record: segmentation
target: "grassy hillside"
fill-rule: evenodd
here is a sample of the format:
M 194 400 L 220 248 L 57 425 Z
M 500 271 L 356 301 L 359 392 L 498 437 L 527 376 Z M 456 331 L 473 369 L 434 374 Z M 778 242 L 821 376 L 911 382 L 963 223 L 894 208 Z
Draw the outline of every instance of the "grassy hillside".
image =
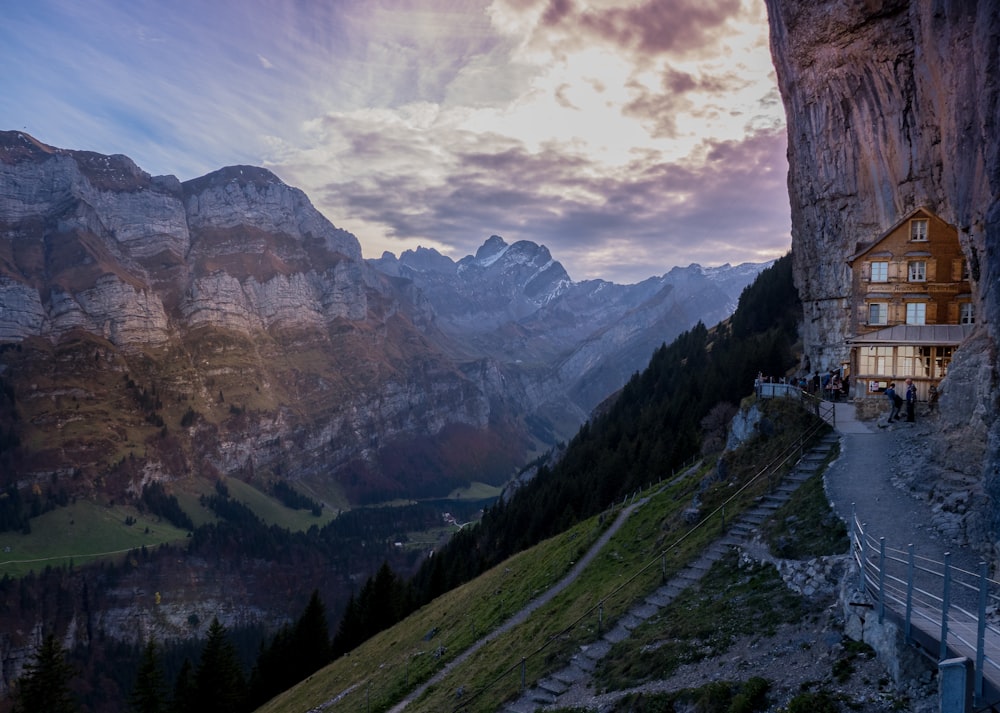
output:
M 760 465 L 777 460 L 810 420 L 809 415 L 788 410 L 789 404 L 773 404 L 776 432 L 728 460 L 727 477 L 717 479 L 714 458 L 670 481 L 651 486 L 632 501 L 640 505 L 575 581 L 521 624 L 489 641 L 411 704 L 407 711 L 441 713 L 463 702 L 467 711 L 495 711 L 500 702 L 516 694 L 521 684 L 523 658 L 527 683 L 562 665 L 575 650 L 599 637 L 599 627 L 615 620 L 632 604 L 690 561 L 721 533 L 723 502 L 727 518 L 734 518 L 769 487 Z M 621 504 L 512 557 L 469 583 L 443 595 L 263 707 L 265 713 L 290 713 L 324 705 L 330 711 L 385 710 L 493 630 L 505 619 L 557 582 L 623 508 Z M 685 519 L 697 494 L 702 525 L 692 528 Z
M 32 520 L 32 534 L 8 532 L 0 533 L 0 574 L 16 578 L 33 571 L 39 571 L 48 566 L 82 564 L 103 558 L 123 558 L 128 551 L 144 547 L 153 548 L 160 544 L 186 540 L 187 533 L 154 516 L 142 513 L 130 506 L 109 504 L 104 505 L 88 500 L 80 500 L 70 505 L 51 511 Z

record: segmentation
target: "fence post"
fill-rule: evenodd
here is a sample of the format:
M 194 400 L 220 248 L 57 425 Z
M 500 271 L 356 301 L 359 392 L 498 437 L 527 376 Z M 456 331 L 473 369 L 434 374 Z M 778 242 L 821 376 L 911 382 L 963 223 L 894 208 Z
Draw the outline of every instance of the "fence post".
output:
M 944 578 L 942 600 L 940 648 L 940 652 L 939 660 L 945 660 L 947 657 L 948 614 L 950 603 L 949 599 L 951 579 L 950 564 L 951 552 L 944 552 Z
M 881 625 L 884 621 L 885 605 L 884 583 L 885 573 L 885 536 L 880 537 L 880 553 L 878 579 L 879 601 L 879 622 Z
M 985 650 L 985 641 L 987 590 L 988 585 L 987 572 L 987 562 L 980 562 L 978 625 L 974 688 L 974 706 L 979 707 L 983 705 L 983 686 Z
M 858 540 L 859 548 L 859 580 L 858 585 L 859 591 L 863 593 L 866 591 L 865 582 L 865 574 L 864 570 L 865 564 L 865 534 L 864 532 L 866 524 L 862 524 L 859 530 L 859 536 Z
M 905 640 L 907 644 L 912 644 L 911 631 L 912 605 L 912 599 L 914 583 L 915 558 L 914 551 L 914 546 L 911 542 L 908 546 L 908 567 L 907 580 L 906 609 L 904 627 Z

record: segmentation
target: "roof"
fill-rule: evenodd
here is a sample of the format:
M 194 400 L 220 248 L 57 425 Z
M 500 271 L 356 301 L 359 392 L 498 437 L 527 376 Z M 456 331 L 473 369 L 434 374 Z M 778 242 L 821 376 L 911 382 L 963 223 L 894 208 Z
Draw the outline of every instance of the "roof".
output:
M 906 214 L 896 221 L 891 227 L 884 231 L 876 238 L 872 241 L 862 245 L 857 246 L 855 254 L 847 259 L 848 264 L 852 264 L 867 253 L 871 251 L 896 230 L 905 223 L 919 214 L 922 214 L 929 219 L 934 219 L 943 222 L 950 227 L 954 228 L 925 206 L 919 206 Z M 885 254 L 881 252 L 876 255 L 882 257 Z
M 975 325 L 963 325 L 945 324 L 943 325 L 897 325 L 861 335 L 848 339 L 848 343 L 852 345 L 873 344 L 899 344 L 953 346 L 962 343 L 972 332 Z

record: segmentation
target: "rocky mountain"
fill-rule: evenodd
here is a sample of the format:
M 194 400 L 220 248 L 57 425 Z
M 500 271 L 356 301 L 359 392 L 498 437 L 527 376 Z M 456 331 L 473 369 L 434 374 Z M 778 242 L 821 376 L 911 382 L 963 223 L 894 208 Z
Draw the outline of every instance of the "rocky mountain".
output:
M 472 479 L 501 484 L 530 454 L 572 434 L 592 408 L 644 365 L 655 347 L 701 320 L 711 324 L 725 317 L 761 265 L 704 269 L 694 265 L 629 287 L 598 280 L 574 282 L 544 247 L 525 241 L 509 245 L 497 236 L 457 263 L 429 249 L 364 262 L 357 238 L 328 222 L 302 193 L 263 168 L 235 165 L 188 182 L 147 174 L 126 157 L 54 148 L 20 132 L 2 132 L 0 144 L 0 375 L 17 406 L 0 415 L 0 456 L 17 482 L 63 483 L 75 493 L 94 488 L 136 494 L 148 481 L 235 476 L 291 478 L 328 505 L 340 507 L 385 499 L 442 494 Z
M 816 3 L 811 0 L 767 0 L 772 52 L 789 126 L 789 173 L 795 277 L 806 312 L 803 334 L 807 359 L 813 368 L 824 368 L 844 358 L 849 325 L 843 302 L 848 284 L 846 262 L 858 242 L 870 241 L 911 209 L 924 204 L 955 227 L 970 267 L 977 317 L 976 331 L 959 349 L 941 388 L 941 434 L 927 451 L 946 479 L 958 475 L 974 480 L 979 544 L 996 559 L 1000 513 L 1000 406 L 996 399 L 999 305 L 997 248 L 1000 242 L 1000 155 L 997 131 L 1000 120 L 1000 4 L 959 0 L 881 0 L 877 2 Z
M 509 402 L 489 361 L 456 360 L 443 349 L 428 306 L 364 263 L 356 237 L 334 227 L 302 194 L 266 170 L 247 166 L 229 167 L 189 182 L 147 175 L 128 158 L 53 148 L 19 132 L 2 132 L 0 144 L 0 375 L 16 406 L 0 417 L 6 480 L 62 482 L 75 491 L 100 482 L 105 490 L 137 492 L 145 482 L 224 474 L 283 475 L 300 481 L 327 504 L 338 506 L 398 495 L 445 491 L 464 477 L 501 483 L 523 458 L 527 441 L 517 423 L 518 404 Z M 416 443 L 430 467 L 414 473 L 400 457 Z
M 601 280 L 574 281 L 546 247 L 524 240 L 509 244 L 494 234 L 472 255 L 456 262 L 432 249 L 407 250 L 397 258 L 389 252 L 369 263 L 379 271 L 411 281 L 428 300 L 436 316 L 436 325 L 467 354 L 494 359 L 507 367 L 509 374 L 518 378 L 527 403 L 541 422 L 561 425 L 563 438 L 579 426 L 594 407 L 646 365 L 653 350 L 700 321 L 712 325 L 730 316 L 743 289 L 770 263 L 704 268 L 695 264 L 628 286 Z

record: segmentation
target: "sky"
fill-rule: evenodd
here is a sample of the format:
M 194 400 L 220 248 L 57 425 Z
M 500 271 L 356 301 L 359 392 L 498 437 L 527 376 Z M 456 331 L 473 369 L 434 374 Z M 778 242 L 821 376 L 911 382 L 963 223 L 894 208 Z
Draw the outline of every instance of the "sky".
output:
M 766 261 L 787 253 L 791 242 L 784 115 L 768 47 L 766 13 L 761 0 L 92 0 L 3 0 L 0 18 L 0 130 L 20 130 L 56 147 L 128 155 L 146 172 L 188 180 L 236 163 L 264 166 L 290 185 L 300 188 L 332 223 L 357 235 L 366 258 L 424 246 L 461 260 L 492 235 L 544 244 L 575 280 L 600 278 L 628 285 L 678 266 Z

